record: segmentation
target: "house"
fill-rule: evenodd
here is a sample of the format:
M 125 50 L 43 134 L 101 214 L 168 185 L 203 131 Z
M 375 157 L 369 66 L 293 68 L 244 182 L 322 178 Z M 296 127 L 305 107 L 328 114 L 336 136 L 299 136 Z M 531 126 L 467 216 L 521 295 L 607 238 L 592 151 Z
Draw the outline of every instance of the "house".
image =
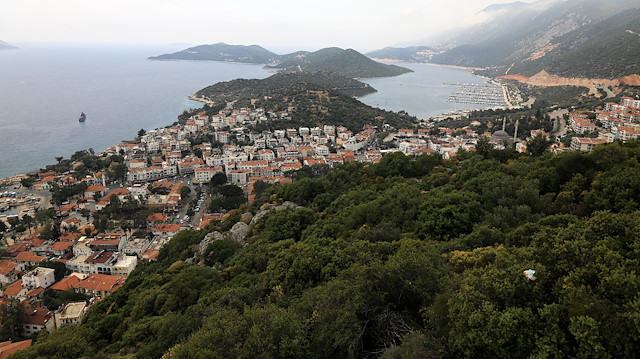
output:
M 595 138 L 591 138 L 573 137 L 571 141 L 570 148 L 571 150 L 592 152 L 596 145 L 606 143 L 606 139 Z
M 55 328 L 55 322 L 54 318 L 53 313 L 44 308 L 30 308 L 26 310 L 27 318 L 26 322 L 23 325 L 23 333 L 26 337 L 37 333 L 43 330 L 47 330 L 48 332 L 52 332 Z
M 73 273 L 52 285 L 50 289 L 57 291 L 64 291 L 77 288 L 79 282 L 86 278 L 88 276 L 85 274 L 77 273 Z
M 159 223 L 163 223 L 167 221 L 167 217 L 165 214 L 161 213 L 153 213 L 146 218 L 147 224 L 147 226 L 151 227 Z
M 23 299 L 28 290 L 27 288 L 23 287 L 22 282 L 22 280 L 19 280 L 7 286 L 7 287 L 2 294 L 4 298 L 11 299 Z
M 180 224 L 159 224 L 152 228 L 152 233 L 157 236 L 173 236 L 179 232 L 181 227 Z
M 9 260 L 2 260 L 0 263 L 0 285 L 4 286 L 12 283 L 18 280 L 22 271 L 23 271 L 25 266 L 23 263 L 19 263 Z
M 26 273 L 22 278 L 23 286 L 30 289 L 41 288 L 47 288 L 52 285 L 55 281 L 55 270 L 51 268 L 42 267 L 38 267 Z
M 114 276 L 103 274 L 96 274 L 94 273 L 77 283 L 75 288 L 76 292 L 83 293 L 101 299 L 112 293 L 121 287 L 126 282 L 126 277 L 120 276 Z
M 194 183 L 207 183 L 212 179 L 215 174 L 224 172 L 223 167 L 219 165 L 212 167 L 206 166 L 197 168 L 193 171 L 195 171 Z
M 38 263 L 46 261 L 47 259 L 46 257 L 35 255 L 37 254 L 31 251 L 23 251 L 25 252 L 20 252 L 15 258 L 16 262 L 25 264 L 28 266 L 36 266 Z
M 87 197 L 97 198 L 98 197 L 100 198 L 104 196 L 106 189 L 106 187 L 102 185 L 92 185 L 87 188 L 84 192 L 84 196 Z
M 74 240 L 69 241 L 57 241 L 49 245 L 48 246 L 48 251 L 52 256 L 59 257 L 65 257 L 72 252 L 72 249 L 75 244 Z
M 76 325 L 80 324 L 85 312 L 87 308 L 85 302 L 73 302 L 71 303 L 67 303 L 63 309 L 60 313 L 55 313 L 55 320 L 57 328 L 61 328 L 65 326 L 72 325 Z
M 77 204 L 67 204 L 61 206 L 56 209 L 56 215 L 61 217 L 65 217 L 70 215 L 71 213 L 75 213 L 78 209 L 79 208 Z

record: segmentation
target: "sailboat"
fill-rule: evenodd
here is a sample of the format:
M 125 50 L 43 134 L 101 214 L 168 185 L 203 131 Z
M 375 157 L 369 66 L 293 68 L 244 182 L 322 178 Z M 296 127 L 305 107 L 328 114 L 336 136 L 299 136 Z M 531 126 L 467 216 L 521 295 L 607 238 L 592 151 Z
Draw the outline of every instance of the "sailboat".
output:
M 84 122 L 86 119 L 86 114 L 85 116 L 84 112 L 82 112 L 79 119 L 79 122 Z

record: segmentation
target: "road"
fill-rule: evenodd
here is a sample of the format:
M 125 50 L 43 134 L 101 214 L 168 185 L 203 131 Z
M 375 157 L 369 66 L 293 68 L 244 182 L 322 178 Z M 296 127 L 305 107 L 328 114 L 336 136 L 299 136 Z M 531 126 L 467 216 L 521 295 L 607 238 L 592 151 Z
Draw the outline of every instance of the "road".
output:
M 566 120 L 564 120 L 564 115 L 569 113 L 569 109 L 557 109 L 549 114 L 550 118 L 554 120 L 554 127 L 552 131 L 551 136 L 563 137 L 567 132 L 567 127 Z

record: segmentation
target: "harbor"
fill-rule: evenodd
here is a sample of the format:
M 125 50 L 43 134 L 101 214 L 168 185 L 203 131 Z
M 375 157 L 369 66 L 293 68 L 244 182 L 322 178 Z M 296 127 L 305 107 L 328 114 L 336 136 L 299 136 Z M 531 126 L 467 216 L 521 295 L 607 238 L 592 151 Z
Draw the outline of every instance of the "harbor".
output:
M 501 86 L 492 84 L 453 83 L 444 82 L 444 85 L 455 86 L 456 90 L 448 97 L 447 102 L 466 104 L 471 104 L 486 105 L 494 107 L 504 107 L 506 106 L 504 90 Z

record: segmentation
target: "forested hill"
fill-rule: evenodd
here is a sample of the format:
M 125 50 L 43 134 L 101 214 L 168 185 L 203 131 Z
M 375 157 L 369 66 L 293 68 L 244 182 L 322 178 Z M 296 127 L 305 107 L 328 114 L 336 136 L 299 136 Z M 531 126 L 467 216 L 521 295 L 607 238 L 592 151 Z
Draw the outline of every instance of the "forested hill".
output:
M 459 153 L 456 160 L 444 161 L 435 155 L 424 155 L 413 160 L 399 153 L 387 155 L 376 166 L 354 163 L 337 167 L 324 176 L 316 177 L 317 171 L 303 169 L 293 184 L 268 189 L 250 206 L 231 213 L 227 221 L 179 233 L 161 250 L 158 262 L 141 262 L 121 289 L 95 305 L 86 315 L 81 326 L 70 326 L 39 337 L 33 347 L 16 354 L 14 358 L 52 358 L 83 357 L 120 358 L 373 358 L 461 357 L 474 358 L 578 357 L 585 358 L 631 358 L 640 351 L 638 316 L 640 225 L 640 142 L 597 146 L 593 153 L 571 152 L 534 158 L 511 150 L 495 151 L 479 146 L 479 153 Z M 251 226 L 244 246 L 229 240 L 215 240 L 200 252 L 199 244 L 210 231 L 226 232 L 241 218 Z M 284 209 L 268 211 L 282 201 L 295 202 Z M 531 269 L 536 272 L 528 277 L 523 272 Z
M 236 100 L 235 107 L 257 106 L 269 111 L 288 111 L 293 118 L 286 120 L 272 118 L 268 125 L 271 129 L 328 124 L 347 127 L 355 133 L 361 131 L 365 124 L 381 126 L 385 123 L 398 128 L 413 127 L 418 119 L 403 112 L 398 113 L 371 107 L 355 99 L 351 95 L 363 95 L 376 91 L 367 84 L 334 73 L 323 71 L 317 72 L 278 73 L 265 79 L 239 79 L 215 84 L 198 91 L 194 96 L 212 101 L 217 105 Z
M 319 50 L 315 52 L 301 52 L 282 56 L 278 63 L 269 67 L 281 69 L 288 72 L 303 71 L 313 71 L 326 70 L 338 73 L 347 77 L 356 78 L 367 78 L 396 76 L 414 71 L 400 66 L 384 64 L 374 61 L 367 57 L 352 49 L 342 49 L 333 47 Z
M 198 97 L 204 97 L 217 102 L 225 102 L 232 101 L 239 98 L 256 98 L 266 95 L 265 92 L 270 92 L 275 91 L 283 87 L 299 83 L 310 83 L 326 89 L 338 91 L 350 96 L 364 96 L 377 91 L 369 85 L 355 79 L 346 77 L 337 73 L 328 71 L 315 71 L 311 72 L 279 73 L 275 74 L 265 79 L 238 79 L 230 81 L 217 83 L 200 90 L 195 95 Z
M 278 55 L 257 45 L 243 46 L 245 45 L 229 45 L 221 42 L 216 44 L 206 45 L 201 45 L 189 48 L 178 52 L 151 57 L 148 59 L 155 60 L 206 60 L 245 63 L 264 64 L 269 62 L 278 57 Z

